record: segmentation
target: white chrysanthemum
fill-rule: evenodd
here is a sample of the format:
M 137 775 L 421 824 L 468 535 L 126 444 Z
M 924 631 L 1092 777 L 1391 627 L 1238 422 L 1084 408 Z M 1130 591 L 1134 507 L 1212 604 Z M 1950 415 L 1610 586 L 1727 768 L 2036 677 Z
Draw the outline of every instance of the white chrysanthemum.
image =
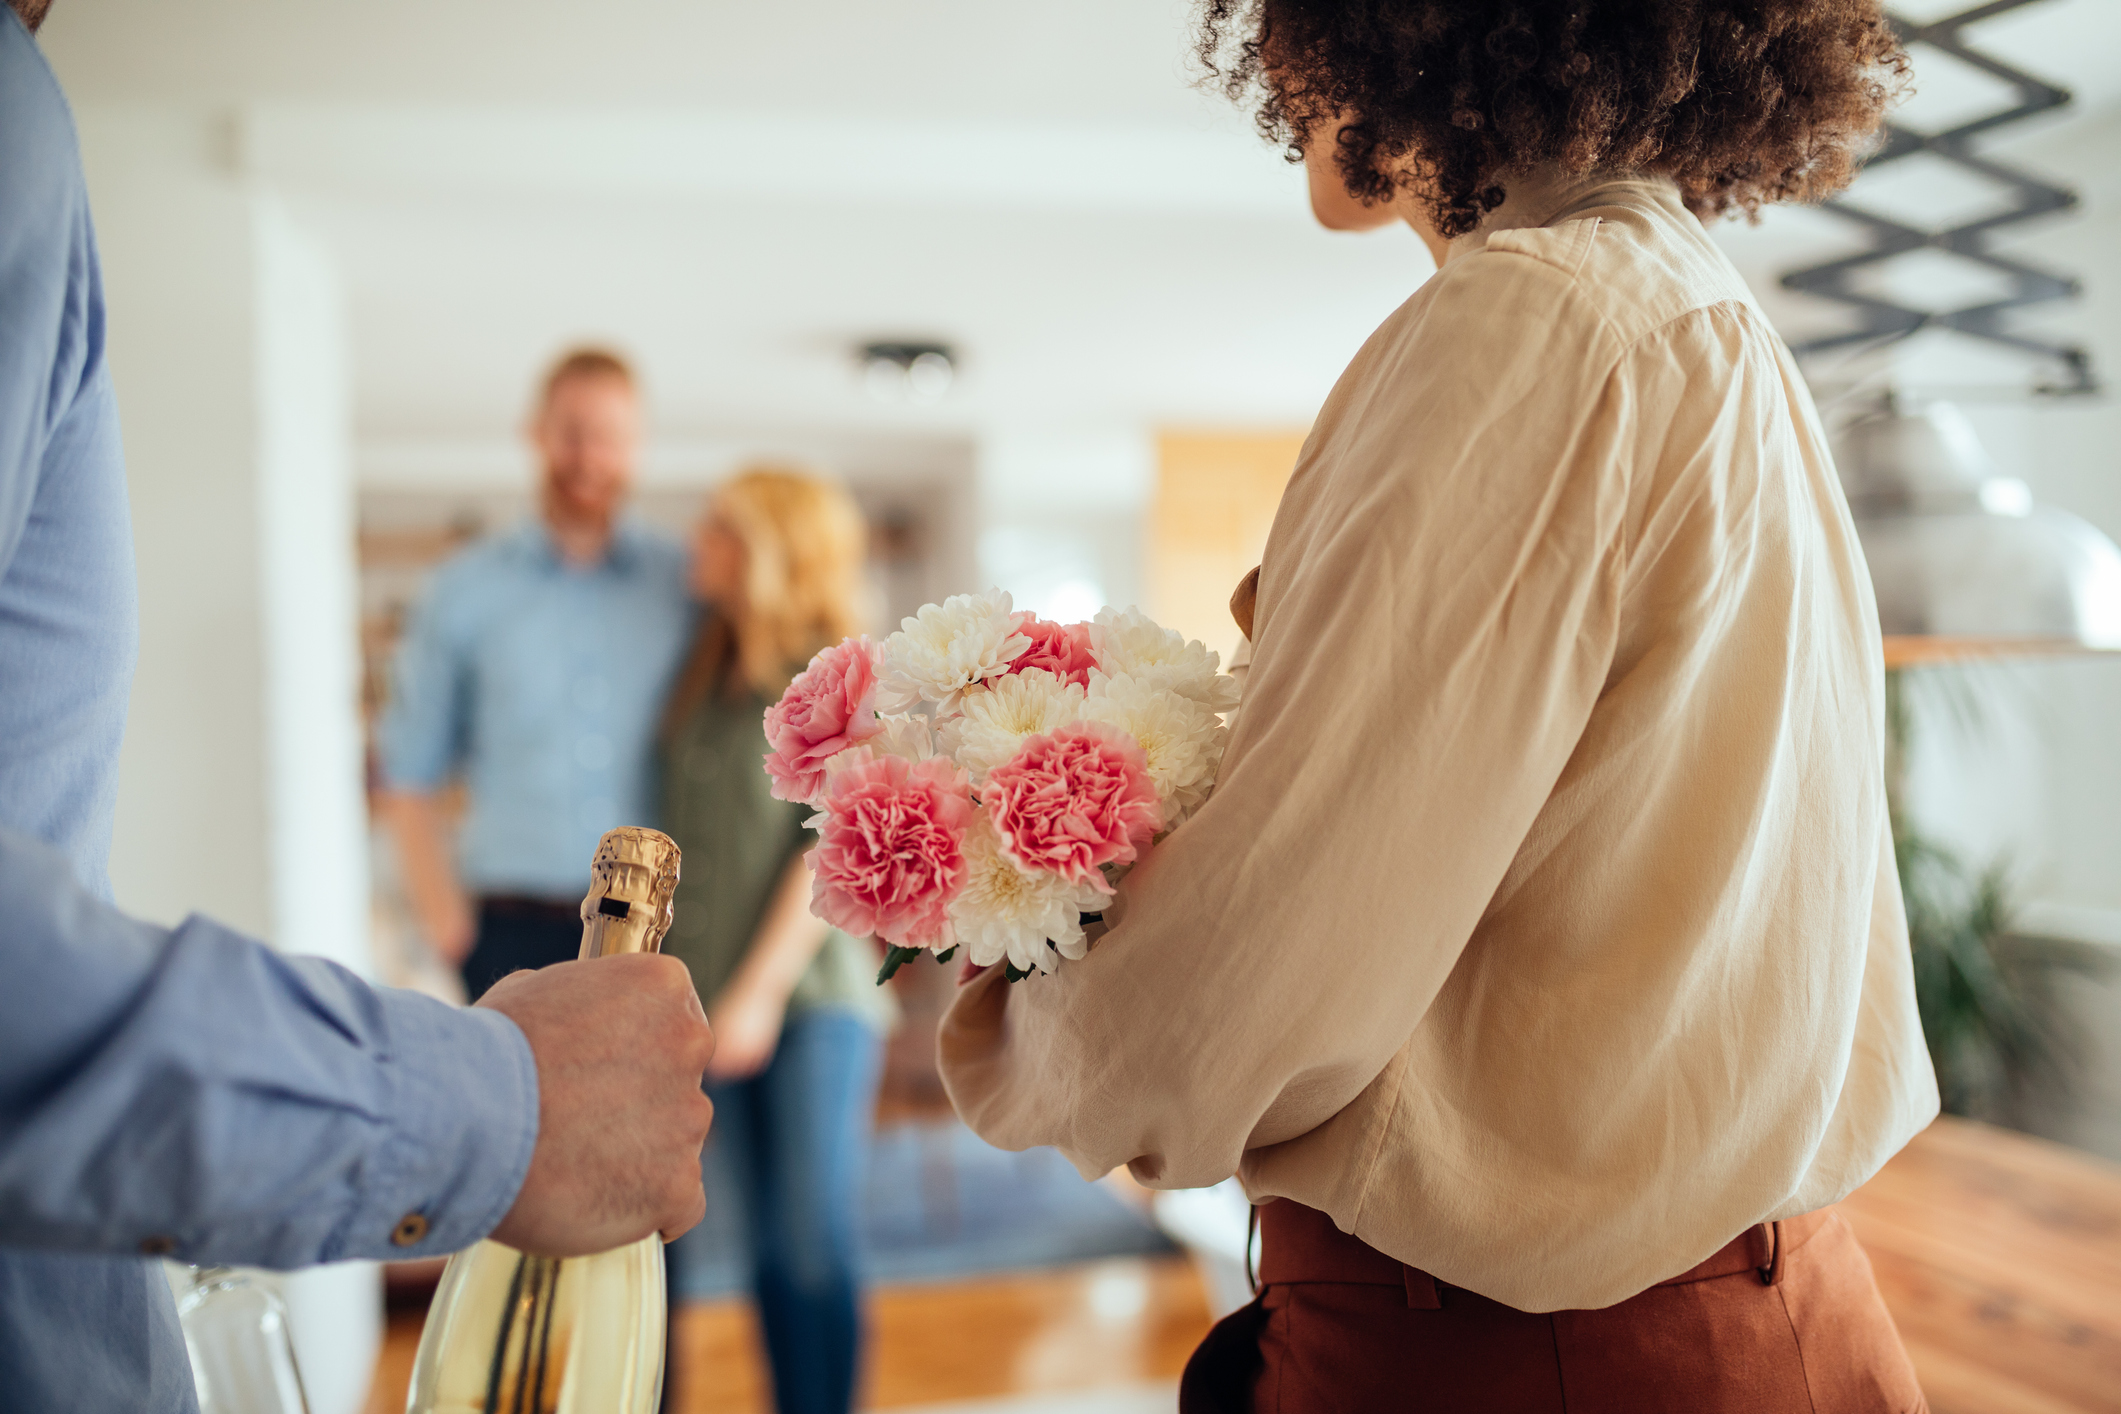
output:
M 1107 723 L 1129 734 L 1142 748 L 1164 812 L 1162 829 L 1174 828 L 1201 806 L 1215 783 L 1228 733 L 1217 714 L 1199 702 L 1131 675 L 1108 676 L 1094 672 L 1083 714 L 1086 719 Z
M 983 595 L 954 595 L 939 605 L 927 604 L 884 641 L 878 705 L 886 710 L 904 710 L 925 699 L 946 713 L 955 710 L 959 694 L 971 685 L 1001 673 L 1030 646 L 1030 639 L 1016 631 L 1010 595 L 996 588 Z
M 1134 607 L 1119 611 L 1108 607 L 1099 612 L 1088 630 L 1098 669 L 1110 676 L 1125 675 L 1180 694 L 1215 712 L 1229 711 L 1238 704 L 1238 687 L 1233 679 L 1218 672 L 1219 656 L 1198 640 L 1188 640 L 1178 632 L 1161 627 Z
M 936 754 L 935 734 L 928 718 L 917 714 L 889 714 L 878 717 L 883 729 L 881 733 L 866 740 L 864 744 L 874 749 L 878 755 L 896 755 L 916 764 Z
M 1088 943 L 1080 923 L 1081 913 L 1101 911 L 1108 899 L 1092 882 L 1075 883 L 1056 873 L 1024 871 L 1001 851 L 999 835 L 985 811 L 977 813 L 965 837 L 964 853 L 967 869 L 963 887 L 948 909 L 954 935 L 974 965 L 987 966 L 1006 961 L 1020 971 L 1050 972 L 1057 958 L 1079 959 L 1087 955 Z
M 957 704 L 960 715 L 945 723 L 941 730 L 944 748 L 960 767 L 969 771 L 976 787 L 984 784 L 989 771 L 1011 759 L 1028 737 L 1057 729 L 1084 716 L 1086 690 L 1040 668 L 990 679 L 983 686 L 962 693 Z

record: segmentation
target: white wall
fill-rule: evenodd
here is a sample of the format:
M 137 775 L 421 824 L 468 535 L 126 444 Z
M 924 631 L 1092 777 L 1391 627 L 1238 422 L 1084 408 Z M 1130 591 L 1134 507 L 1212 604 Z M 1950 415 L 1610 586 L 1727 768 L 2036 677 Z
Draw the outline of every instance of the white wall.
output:
M 140 578 L 142 647 L 124 751 L 111 876 L 122 907 L 170 923 L 196 909 L 288 947 L 365 968 L 367 906 L 355 684 L 350 448 L 344 335 L 330 263 L 278 210 L 232 175 L 232 125 L 210 115 L 112 107 L 78 115 L 108 284 L 112 357 L 124 430 Z M 315 1414 L 350 1414 L 362 1404 L 381 1330 L 379 1282 L 372 1264 L 344 1264 L 280 1278 Z M 202 1020 L 240 1027 L 239 1016 Z
M 273 941 L 289 951 L 323 955 L 364 974 L 369 969 L 367 846 L 359 694 L 349 347 L 338 282 L 330 257 L 269 197 L 254 198 L 258 438 L 259 580 L 263 614 Z
M 1933 693 L 1915 768 L 1910 804 L 1923 824 L 1975 863 L 2006 862 L 2023 909 L 2019 926 L 2105 948 L 2115 971 L 2104 979 L 2073 979 L 2066 984 L 2064 1007 L 2086 1044 L 2086 1063 L 2073 1104 L 2044 1107 L 2025 1118 L 2042 1133 L 2121 1161 L 2121 653 L 2067 658 L 2017 660 L 1955 674 L 1970 685 L 1977 720 L 1961 729 Z M 2029 321 L 2088 344 L 2107 391 L 2093 398 L 1960 402 L 2003 474 L 2022 477 L 2040 500 L 2074 512 L 2121 541 L 2121 199 L 2121 112 L 2112 112 L 2013 144 L 2013 156 L 2077 186 L 2084 203 L 2080 212 L 2034 226 L 2013 252 L 2081 278 L 2083 301 Z M 1915 364 L 1938 355 L 1917 350 Z
M 1011 592 L 1017 607 L 1038 610 L 1044 618 L 1086 619 L 1104 604 L 1122 607 L 1139 603 L 1143 594 L 1144 513 L 1155 487 L 1156 457 L 1152 431 L 1138 426 L 1044 424 L 993 427 L 980 438 L 977 471 L 979 585 L 963 585 L 956 593 L 995 585 Z
M 229 130 L 204 119 L 122 107 L 78 114 L 107 284 L 111 355 L 126 445 L 141 599 L 141 651 L 123 752 L 111 874 L 121 905 L 169 924 L 198 908 L 261 936 L 272 924 L 266 758 L 258 749 L 266 734 L 257 483 L 253 214 L 247 195 L 217 170 Z
M 2081 277 L 2085 290 L 2080 312 L 2060 322 L 2065 333 L 2085 339 L 2107 390 L 2096 398 L 1970 409 L 1970 416 L 2007 473 L 2023 477 L 2039 497 L 2083 516 L 2121 541 L 2121 316 L 2121 112 L 2112 112 L 2027 149 L 2025 159 L 2078 185 L 2083 212 L 2043 228 L 2023 244 L 2023 253 Z M 2044 749 L 2044 811 L 2034 833 L 2033 891 L 2059 904 L 2121 911 L 2121 654 L 2094 660 L 2032 665 L 2026 671 L 2037 707 L 2033 727 Z M 2121 1010 L 2115 1011 L 2114 1028 L 2121 1033 Z

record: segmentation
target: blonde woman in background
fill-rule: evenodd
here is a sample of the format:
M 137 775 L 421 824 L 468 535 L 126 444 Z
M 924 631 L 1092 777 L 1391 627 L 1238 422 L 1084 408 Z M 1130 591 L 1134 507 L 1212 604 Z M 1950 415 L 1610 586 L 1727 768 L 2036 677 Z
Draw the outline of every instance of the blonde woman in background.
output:
M 773 799 L 763 767 L 762 713 L 815 651 L 853 632 L 866 532 L 860 512 L 841 488 L 797 471 L 763 467 L 739 474 L 714 494 L 695 538 L 690 584 L 703 605 L 697 635 L 666 712 L 662 736 L 663 820 L 685 854 L 673 928 L 664 950 L 688 963 L 719 1042 L 706 1082 L 717 1116 L 706 1156 L 713 1200 L 737 1203 L 752 1250 L 753 1283 L 781 1414 L 834 1414 L 851 1408 L 860 1344 L 860 1200 L 888 1001 L 873 982 L 877 960 L 870 945 L 828 928 L 810 914 L 804 807 Z

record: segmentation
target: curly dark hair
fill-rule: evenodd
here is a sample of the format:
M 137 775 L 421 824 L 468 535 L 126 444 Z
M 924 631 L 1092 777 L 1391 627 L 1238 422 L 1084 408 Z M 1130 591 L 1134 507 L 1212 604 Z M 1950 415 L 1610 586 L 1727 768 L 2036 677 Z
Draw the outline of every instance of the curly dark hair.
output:
M 1843 187 L 1908 71 L 1906 57 L 1876 0 L 1203 0 L 1197 54 L 1210 79 L 1236 101 L 1253 104 L 1258 128 L 1298 161 L 1313 131 L 1350 115 L 1338 138 L 1337 163 L 1351 195 L 1375 204 L 1406 189 L 1426 205 L 1440 235 L 1471 231 L 1503 199 L 1506 177 L 1549 163 L 1576 174 L 1598 168 L 1649 170 L 1672 176 L 1691 208 L 1706 217 L 1791 199 L 1817 200 Z

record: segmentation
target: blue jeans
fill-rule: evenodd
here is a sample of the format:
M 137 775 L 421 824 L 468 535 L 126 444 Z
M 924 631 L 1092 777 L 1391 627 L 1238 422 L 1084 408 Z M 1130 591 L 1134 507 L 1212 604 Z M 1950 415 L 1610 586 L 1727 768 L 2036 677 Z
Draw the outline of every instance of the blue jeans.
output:
M 707 1086 L 716 1109 L 702 1164 L 710 1202 L 734 1205 L 750 1247 L 753 1285 L 780 1414 L 845 1414 L 853 1405 L 861 1341 L 861 1270 L 864 1182 L 881 1054 L 881 1038 L 868 1021 L 853 1012 L 826 1007 L 790 1015 L 775 1053 L 763 1072 L 744 1080 Z M 678 1287 L 677 1262 L 668 1264 L 673 1297 Z

